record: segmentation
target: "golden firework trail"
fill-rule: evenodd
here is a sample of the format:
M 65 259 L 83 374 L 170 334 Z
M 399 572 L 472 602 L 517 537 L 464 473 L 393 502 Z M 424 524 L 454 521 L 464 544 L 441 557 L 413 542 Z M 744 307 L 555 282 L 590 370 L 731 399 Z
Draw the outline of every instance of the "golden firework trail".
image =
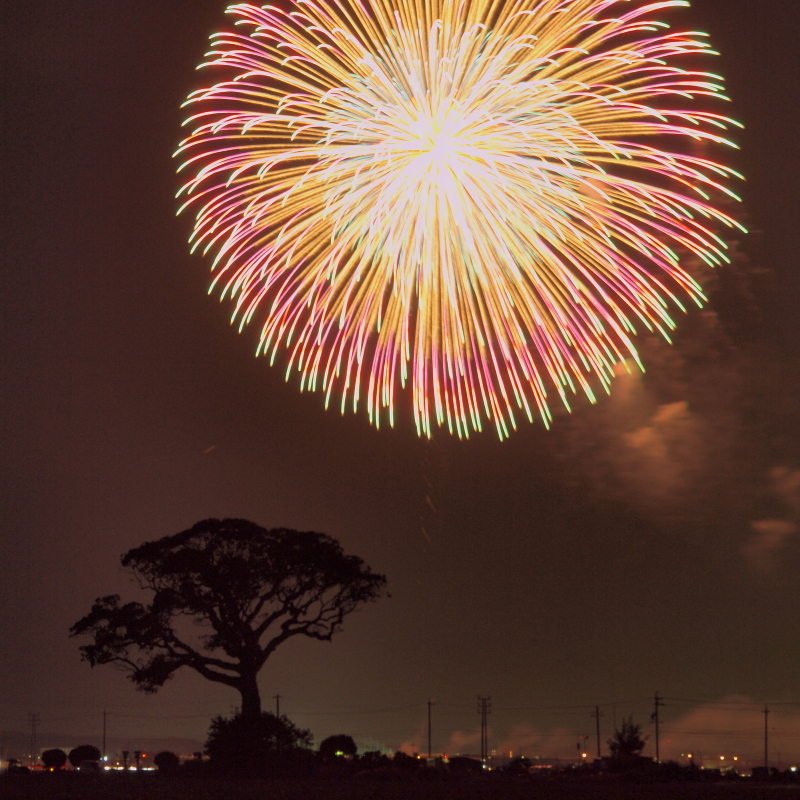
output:
M 580 390 L 594 400 L 594 384 L 608 390 L 616 365 L 637 354 L 631 336 L 643 329 L 667 332 L 674 326 L 669 308 L 703 300 L 702 289 L 679 264 L 693 254 L 714 267 L 728 260 L 717 229 L 738 224 L 714 205 L 734 171 L 710 160 L 693 143 L 722 143 L 733 122 L 715 111 L 723 97 L 721 78 L 694 68 L 699 58 L 713 52 L 702 33 L 673 31 L 659 16 L 684 0 L 644 3 L 633 0 L 368 0 L 297 0 L 289 10 L 240 4 L 229 8 L 236 30 L 215 34 L 203 67 L 224 79 L 189 96 L 191 134 L 180 145 L 181 169 L 191 175 L 180 192 L 196 215 L 192 244 L 214 254 L 214 288 L 234 301 L 233 318 L 241 328 L 255 318 L 262 327 L 259 351 L 285 362 L 287 378 L 297 371 L 302 389 L 319 389 L 345 406 L 363 403 L 376 427 L 386 417 L 392 425 L 401 397 L 411 397 L 418 432 L 427 436 L 439 425 L 464 438 L 490 420 L 504 438 L 522 416 L 550 421 L 552 392 L 569 408 L 569 395 Z

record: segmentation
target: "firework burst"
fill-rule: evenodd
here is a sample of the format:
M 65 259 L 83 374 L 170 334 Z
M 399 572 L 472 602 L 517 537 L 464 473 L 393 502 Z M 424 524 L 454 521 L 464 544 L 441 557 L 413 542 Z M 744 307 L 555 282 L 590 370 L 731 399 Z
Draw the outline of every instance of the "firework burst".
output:
M 319 389 L 345 406 L 364 404 L 374 424 L 393 419 L 401 396 L 410 396 L 418 432 L 429 436 L 436 425 L 464 437 L 490 420 L 504 438 L 521 417 L 551 419 L 550 396 L 556 393 L 567 408 L 571 393 L 608 389 L 616 365 L 636 355 L 632 336 L 643 329 L 670 332 L 670 310 L 703 299 L 701 288 L 680 265 L 681 258 L 696 257 L 713 266 L 727 261 L 717 229 L 737 224 L 713 204 L 735 172 L 708 159 L 693 143 L 727 143 L 725 132 L 733 123 L 713 109 L 722 94 L 721 78 L 692 68 L 698 57 L 712 52 L 702 33 L 673 32 L 655 16 L 683 0 L 644 3 L 625 0 L 368 0 L 298 0 L 288 12 L 275 6 L 231 5 L 236 31 L 215 34 L 203 68 L 226 71 L 224 80 L 189 96 L 191 133 L 178 150 L 190 175 L 181 193 L 196 215 L 192 243 L 214 255 L 212 288 L 234 301 L 234 319 L 241 328 L 255 318 L 262 325 L 259 351 L 299 374 L 301 388 Z

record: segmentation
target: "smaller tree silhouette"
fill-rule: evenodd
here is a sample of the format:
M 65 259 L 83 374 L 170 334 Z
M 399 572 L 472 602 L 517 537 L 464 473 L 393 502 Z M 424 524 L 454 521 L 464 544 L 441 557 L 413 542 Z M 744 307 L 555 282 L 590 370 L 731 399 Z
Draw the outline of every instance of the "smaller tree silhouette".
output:
M 527 775 L 531 767 L 532 763 L 530 759 L 524 756 L 519 756 L 514 758 L 507 764 L 503 767 L 503 771 L 511 775 Z
M 359 761 L 359 766 L 363 769 L 376 769 L 390 766 L 391 760 L 388 756 L 379 751 L 368 751 L 363 753 Z
M 393 761 L 393 765 L 402 769 L 407 769 L 411 770 L 418 769 L 422 763 L 421 759 L 416 754 L 412 756 L 402 751 L 398 751 L 394 754 Z
M 99 761 L 101 757 L 100 751 L 96 746 L 85 744 L 72 749 L 68 755 L 68 759 L 71 765 L 77 769 L 83 761 Z
M 177 755 L 171 751 L 161 751 L 153 759 L 155 765 L 161 773 L 175 772 L 181 763 Z
M 607 741 L 612 759 L 622 763 L 631 763 L 640 755 L 647 742 L 641 735 L 641 725 L 633 723 L 632 717 L 623 718 L 620 728 L 616 729 L 613 737 Z
M 327 760 L 333 759 L 337 757 L 354 757 L 357 753 L 357 747 L 351 736 L 344 734 L 338 734 L 327 737 L 320 745 L 319 752 L 320 756 Z
M 62 770 L 67 762 L 67 754 L 62 750 L 57 748 L 45 750 L 41 755 L 41 760 L 46 769 L 56 771 Z

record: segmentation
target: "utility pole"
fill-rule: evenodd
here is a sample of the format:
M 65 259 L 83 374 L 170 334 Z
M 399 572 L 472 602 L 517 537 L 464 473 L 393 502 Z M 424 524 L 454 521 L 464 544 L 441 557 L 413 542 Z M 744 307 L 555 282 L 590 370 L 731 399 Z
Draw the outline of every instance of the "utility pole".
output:
M 434 702 L 433 704 L 429 696 L 427 703 L 427 707 L 428 715 L 427 719 L 428 725 L 428 756 L 429 760 L 432 756 L 431 737 L 431 707 L 436 704 Z
M 764 716 L 764 769 L 768 771 L 768 716 L 769 712 L 767 704 L 765 704 L 763 712 Z
M 103 715 L 103 725 L 102 748 L 102 752 L 101 759 L 104 763 L 106 760 L 106 740 L 107 718 L 107 712 L 104 708 Z
M 659 698 L 658 692 L 655 692 L 655 702 L 654 700 L 655 708 L 654 712 L 651 716 L 651 719 L 655 721 L 656 762 L 656 763 L 660 763 L 659 740 L 659 707 L 663 707 L 664 704 L 661 698 Z
M 600 717 L 604 716 L 599 710 L 599 706 L 596 705 L 594 713 L 589 716 L 595 717 L 596 723 L 596 731 L 597 753 L 597 760 L 601 759 L 600 729 Z
M 38 752 L 37 727 L 40 720 L 40 713 L 29 713 L 28 717 L 30 722 L 31 730 L 30 748 L 31 754 L 31 766 L 35 765 L 38 760 Z
M 275 694 L 274 698 L 276 702 L 276 717 L 280 717 L 280 699 L 281 695 L 279 694 Z
M 491 711 L 491 697 L 482 697 L 478 696 L 478 712 L 481 716 L 481 761 L 485 769 L 488 759 L 488 722 L 487 718 Z

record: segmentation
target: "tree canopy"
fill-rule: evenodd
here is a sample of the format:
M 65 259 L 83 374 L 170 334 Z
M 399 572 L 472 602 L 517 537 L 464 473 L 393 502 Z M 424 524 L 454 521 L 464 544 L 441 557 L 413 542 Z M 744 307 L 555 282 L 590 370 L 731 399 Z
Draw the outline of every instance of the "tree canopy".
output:
M 69 751 L 68 758 L 70 763 L 74 768 L 78 768 L 83 761 L 99 761 L 101 754 L 99 749 L 92 745 L 84 744 L 76 747 Z
M 345 734 L 335 734 L 324 739 L 321 743 L 319 749 L 320 756 L 327 759 L 345 756 L 354 758 L 357 754 L 357 747 L 352 737 Z
M 633 761 L 640 755 L 647 742 L 641 735 L 641 725 L 633 723 L 632 717 L 622 719 L 621 727 L 615 730 L 614 737 L 608 740 L 611 757 L 619 761 Z
M 345 554 L 337 541 L 327 535 L 279 528 L 268 530 L 243 519 L 207 519 L 178 534 L 142 544 L 122 555 L 121 564 L 135 577 L 141 588 L 154 594 L 149 605 L 134 601 L 122 604 L 118 594 L 98 598 L 89 613 L 71 627 L 71 636 L 90 636 L 91 643 L 81 646 L 82 657 L 92 665 L 111 663 L 121 666 L 140 690 L 154 693 L 181 667 L 189 667 L 207 679 L 236 688 L 242 696 L 242 715 L 257 717 L 262 710 L 256 675 L 276 648 L 291 637 L 301 635 L 328 642 L 341 627 L 344 617 L 361 605 L 385 595 L 386 577 L 372 572 L 359 557 Z M 185 625 L 186 617 L 194 618 L 195 625 Z
M 157 753 L 153 760 L 153 762 L 160 772 L 167 773 L 176 771 L 180 765 L 180 759 L 174 752 L 165 750 Z
M 54 748 L 43 751 L 41 755 L 41 760 L 47 770 L 62 770 L 67 761 L 67 753 L 58 748 Z

